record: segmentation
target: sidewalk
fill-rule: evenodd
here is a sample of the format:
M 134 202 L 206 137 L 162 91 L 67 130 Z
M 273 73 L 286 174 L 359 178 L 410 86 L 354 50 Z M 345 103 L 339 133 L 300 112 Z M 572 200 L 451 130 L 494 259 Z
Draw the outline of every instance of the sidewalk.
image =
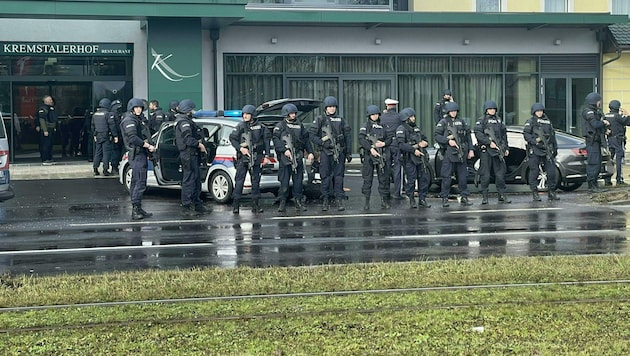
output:
M 10 174 L 11 180 L 29 180 L 52 179 L 69 179 L 94 178 L 93 174 L 92 163 L 83 158 L 75 157 L 66 157 L 62 158 L 58 157 L 53 158 L 57 161 L 54 165 L 46 166 L 42 165 L 41 161 L 38 154 L 27 154 L 16 157 L 10 164 Z

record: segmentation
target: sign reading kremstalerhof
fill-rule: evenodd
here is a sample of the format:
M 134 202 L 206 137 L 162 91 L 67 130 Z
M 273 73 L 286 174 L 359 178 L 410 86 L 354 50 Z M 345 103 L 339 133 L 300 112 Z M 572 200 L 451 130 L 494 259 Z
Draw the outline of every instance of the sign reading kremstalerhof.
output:
M 9 56 L 14 55 L 25 56 L 23 55 L 34 56 L 133 56 L 133 44 L 125 43 L 58 43 L 36 42 L 0 42 L 0 56 L 3 55 Z

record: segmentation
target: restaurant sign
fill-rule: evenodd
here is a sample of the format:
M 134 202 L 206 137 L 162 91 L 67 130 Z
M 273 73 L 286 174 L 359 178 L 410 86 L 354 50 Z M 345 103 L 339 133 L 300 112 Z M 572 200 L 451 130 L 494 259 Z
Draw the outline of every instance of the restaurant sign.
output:
M 133 56 L 133 44 L 127 43 L 59 43 L 37 42 L 0 42 L 0 56 L 4 55 L 35 56 Z

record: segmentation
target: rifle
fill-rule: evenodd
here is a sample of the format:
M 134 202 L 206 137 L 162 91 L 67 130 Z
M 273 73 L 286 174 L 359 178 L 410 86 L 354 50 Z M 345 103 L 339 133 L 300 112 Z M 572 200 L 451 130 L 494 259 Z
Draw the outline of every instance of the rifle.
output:
M 252 144 L 251 135 L 251 131 L 248 131 L 243 134 L 243 142 L 241 143 L 241 147 L 243 147 L 247 148 L 249 152 L 248 163 L 248 169 L 251 175 L 252 170 L 259 161 L 257 156 L 256 147 Z
M 538 137 L 540 138 L 543 144 L 545 152 L 546 159 L 549 161 L 553 160 L 552 159 L 552 154 L 550 145 L 549 141 L 549 137 L 545 135 L 540 126 L 541 125 L 534 125 L 533 129 L 533 133 Z
M 459 161 L 460 161 L 465 163 L 463 150 L 461 144 L 459 135 L 453 126 L 446 126 L 447 130 L 448 136 L 452 136 L 454 141 L 456 142 L 456 146 L 457 154 Z
M 497 139 L 495 133 L 495 131 L 488 127 L 483 132 L 489 137 L 491 142 L 494 142 L 496 146 L 497 144 L 497 149 L 499 152 L 499 158 L 501 163 L 505 164 L 504 150 L 503 150 L 502 146 L 498 140 Z
M 408 142 L 412 147 L 413 148 L 418 150 L 423 154 L 419 157 L 415 155 L 415 151 L 410 153 L 409 154 L 413 163 L 416 165 L 421 165 L 423 170 L 423 171 L 428 172 L 429 163 L 428 158 L 428 153 L 425 147 L 420 147 L 420 144 L 419 146 L 420 141 L 416 142 L 408 141 Z
M 330 141 L 331 139 L 333 158 L 334 162 L 339 162 L 340 146 L 338 142 L 337 143 L 337 138 L 333 135 L 333 131 L 331 126 L 329 124 L 322 126 L 322 132 L 326 137 L 327 135 Z
M 293 144 L 293 140 L 291 135 L 289 134 L 282 136 L 281 138 L 285 145 L 288 151 L 289 150 L 291 154 L 291 165 L 293 173 L 296 174 L 297 172 L 298 164 L 296 154 L 296 150 Z
M 379 172 L 383 173 L 386 165 L 385 160 L 383 156 L 383 148 L 376 147 L 376 142 L 379 141 L 378 137 L 374 135 L 366 135 L 366 139 L 370 142 L 371 142 L 371 146 L 377 151 L 379 157 L 375 157 L 371 155 L 368 150 L 368 154 L 374 165 L 378 166 Z

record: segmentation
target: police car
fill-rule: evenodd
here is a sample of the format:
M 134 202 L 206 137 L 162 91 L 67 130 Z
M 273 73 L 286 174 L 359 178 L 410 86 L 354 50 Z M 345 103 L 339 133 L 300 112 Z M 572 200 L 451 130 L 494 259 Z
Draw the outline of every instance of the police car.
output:
M 9 157 L 9 149 L 8 134 L 6 128 L 4 124 L 4 117 L 9 118 L 13 117 L 9 114 L 5 114 L 5 116 L 0 112 L 0 202 L 10 199 L 14 197 L 14 192 L 10 184 Z
M 222 204 L 230 202 L 235 181 L 236 170 L 234 165 L 237 153 L 229 140 L 230 135 L 242 119 L 241 110 L 213 111 L 201 110 L 194 112 L 193 119 L 197 126 L 202 130 L 208 155 L 201 169 L 202 183 L 202 192 L 209 193 L 213 200 Z M 148 164 L 147 187 L 158 188 L 181 189 L 182 170 L 179 158 L 179 152 L 175 144 L 175 122 L 165 122 L 153 136 L 156 150 Z M 276 123 L 284 118 L 279 114 L 282 106 L 288 103 L 296 105 L 299 111 L 298 116 L 299 120 L 310 120 L 309 116 L 314 109 L 319 107 L 320 102 L 310 99 L 280 99 L 261 104 L 256 110 L 256 116 L 260 122 L 272 130 Z M 278 172 L 278 162 L 276 158 L 276 152 L 272 148 L 270 156 L 271 163 L 263 167 L 260 185 L 261 193 L 270 192 L 277 196 L 280 186 L 277 176 Z M 119 164 L 119 181 L 129 190 L 132 176 L 127 152 Z M 244 185 L 243 194 L 251 194 L 251 180 L 248 172 Z M 308 184 L 308 178 L 305 168 L 304 181 Z

